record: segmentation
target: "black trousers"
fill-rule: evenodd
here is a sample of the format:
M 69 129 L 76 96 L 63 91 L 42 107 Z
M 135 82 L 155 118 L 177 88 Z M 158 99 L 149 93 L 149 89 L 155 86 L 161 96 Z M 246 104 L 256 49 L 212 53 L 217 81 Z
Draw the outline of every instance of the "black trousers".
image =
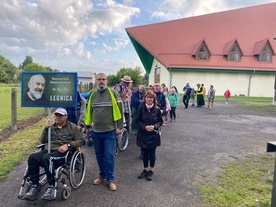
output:
M 170 118 L 171 120 L 175 120 L 176 116 L 175 110 L 176 112 L 176 107 L 171 107 L 170 114 Z
M 31 154 L 28 159 L 28 167 L 30 178 L 33 184 L 38 185 L 39 183 L 39 173 L 40 167 L 44 167 L 45 172 L 47 176 L 47 180 L 49 185 L 54 185 L 55 183 L 54 172 L 55 168 L 56 168 L 61 165 L 65 161 L 65 157 L 66 153 L 60 153 L 56 150 L 50 153 L 46 150 L 39 151 L 41 152 Z
M 147 168 L 150 161 L 150 166 L 152 169 L 155 165 L 156 155 L 156 147 L 154 148 L 141 148 L 141 149 L 143 153 L 143 160 L 144 168 Z
M 189 100 L 190 98 L 189 97 L 184 95 L 183 98 L 183 102 L 186 109 L 188 108 L 189 104 Z

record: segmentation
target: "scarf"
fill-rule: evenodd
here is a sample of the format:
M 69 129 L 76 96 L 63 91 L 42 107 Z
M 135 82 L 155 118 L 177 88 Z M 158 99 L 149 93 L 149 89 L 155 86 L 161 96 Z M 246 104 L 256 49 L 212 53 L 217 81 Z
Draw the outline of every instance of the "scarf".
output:
M 149 105 L 146 103 L 145 105 L 149 113 L 152 108 L 153 108 L 154 104 L 150 105 Z

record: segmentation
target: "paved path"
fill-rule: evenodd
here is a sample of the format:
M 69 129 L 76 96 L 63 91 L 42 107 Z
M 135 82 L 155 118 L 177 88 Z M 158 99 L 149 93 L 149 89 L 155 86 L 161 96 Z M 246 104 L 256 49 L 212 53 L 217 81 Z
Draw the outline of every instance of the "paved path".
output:
M 116 192 L 111 192 L 106 185 L 93 186 L 92 181 L 97 177 L 98 171 L 93 148 L 86 146 L 83 147 L 87 160 L 87 173 L 83 185 L 77 190 L 72 190 L 72 194 L 68 200 L 64 201 L 59 198 L 55 201 L 49 202 L 45 202 L 40 199 L 34 202 L 24 201 L 17 199 L 17 195 L 26 162 L 16 167 L 7 180 L 0 183 L 0 207 L 54 206 L 109 207 L 194 207 L 200 206 L 199 189 L 202 183 L 209 182 L 216 182 L 216 176 L 220 169 L 219 166 L 245 155 L 260 155 L 265 154 L 266 146 L 267 141 L 275 140 L 276 130 L 275 126 L 276 122 L 276 109 L 269 113 L 269 116 L 259 116 L 265 114 L 259 111 L 241 109 L 234 104 L 216 103 L 215 108 L 211 109 L 201 108 L 190 108 L 185 111 L 181 105 L 177 110 L 177 121 L 162 129 L 162 144 L 157 150 L 157 160 L 155 170 L 155 176 L 153 181 L 139 180 L 136 176 L 143 170 L 142 161 L 138 158 L 139 150 L 135 143 L 135 137 L 131 135 L 131 141 L 129 146 L 125 152 L 121 152 L 116 158 L 116 171 L 115 175 L 118 188 Z

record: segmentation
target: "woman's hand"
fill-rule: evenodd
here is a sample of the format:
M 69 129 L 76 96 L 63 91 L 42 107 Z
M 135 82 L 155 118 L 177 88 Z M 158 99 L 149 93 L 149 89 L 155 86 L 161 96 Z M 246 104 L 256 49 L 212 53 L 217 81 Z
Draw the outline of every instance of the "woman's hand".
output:
M 154 130 L 154 125 L 148 125 L 145 127 L 146 131 L 150 132 Z

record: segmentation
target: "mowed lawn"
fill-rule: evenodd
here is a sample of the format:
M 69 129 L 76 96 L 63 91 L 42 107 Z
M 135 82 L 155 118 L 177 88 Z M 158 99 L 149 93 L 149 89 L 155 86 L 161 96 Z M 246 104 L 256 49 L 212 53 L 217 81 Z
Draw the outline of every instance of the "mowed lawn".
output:
M 11 96 L 12 88 L 15 88 L 17 92 L 17 119 L 18 121 L 25 120 L 37 114 L 43 114 L 44 112 L 44 108 L 36 107 L 21 107 L 21 88 L 19 87 L 15 87 L 3 85 L 0 85 L 0 112 L 1 116 L 0 123 L 0 131 L 7 127 L 11 125 L 11 113 L 12 115 L 11 108 Z

